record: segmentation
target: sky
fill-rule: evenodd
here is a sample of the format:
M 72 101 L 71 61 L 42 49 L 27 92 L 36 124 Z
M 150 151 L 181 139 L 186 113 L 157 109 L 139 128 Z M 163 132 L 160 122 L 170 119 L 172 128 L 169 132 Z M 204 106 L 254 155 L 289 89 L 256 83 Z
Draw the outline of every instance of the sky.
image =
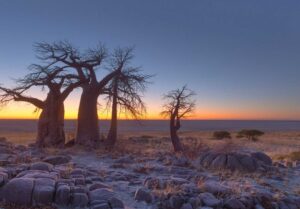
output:
M 300 0 L 282 0 L 228 0 L 224 1 L 210 0 L 125 0 L 42 0 L 0 0 L 0 84 L 11 88 L 14 84 L 13 78 L 21 78 L 28 72 L 27 67 L 33 63 L 38 63 L 33 50 L 34 43 L 43 41 L 48 42 L 67 40 L 83 50 L 102 42 L 110 49 L 120 46 L 135 46 L 135 54 L 134 65 L 142 67 L 145 73 L 155 75 L 144 97 L 148 110 L 146 119 L 160 119 L 163 94 L 173 89 L 179 88 L 186 84 L 197 93 L 197 108 L 191 119 L 227 119 L 300 120 L 300 26 Z M 37 118 L 39 113 L 34 113 L 34 107 L 24 103 L 11 103 L 0 110 L 0 118 Z M 66 101 L 66 118 L 76 118 L 80 94 L 80 90 L 76 90 Z M 47 92 L 36 89 L 27 94 L 43 99 Z M 100 109 L 99 113 L 102 118 L 110 116 Z

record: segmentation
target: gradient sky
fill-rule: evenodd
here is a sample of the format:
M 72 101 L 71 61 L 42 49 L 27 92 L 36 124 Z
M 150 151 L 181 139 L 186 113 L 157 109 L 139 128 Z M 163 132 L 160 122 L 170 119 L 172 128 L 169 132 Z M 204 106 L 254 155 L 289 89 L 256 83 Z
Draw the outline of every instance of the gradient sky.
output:
M 50 42 L 62 40 L 68 40 L 81 48 L 92 47 L 100 41 L 110 48 L 118 46 L 136 46 L 136 57 L 134 63 L 142 66 L 145 72 L 156 75 L 145 96 L 148 109 L 148 119 L 158 118 L 161 106 L 161 95 L 169 90 L 180 87 L 186 84 L 197 93 L 197 110 L 193 118 L 198 119 L 285 119 L 300 120 L 300 1 L 296 0 L 254 0 L 250 1 L 236 0 L 217 1 L 211 0 L 148 0 L 88 0 L 25 0 L 1 0 L 0 5 L 0 83 L 9 86 L 13 86 L 11 79 L 26 75 L 26 67 L 36 61 L 32 46 L 36 42 L 43 41 Z M 0 111 L 0 118 L 33 118 L 37 117 L 32 106 L 26 104 L 12 103 Z M 80 90 L 72 94 L 66 102 L 66 118 L 76 118 Z M 45 93 L 35 90 L 30 94 L 42 98 Z

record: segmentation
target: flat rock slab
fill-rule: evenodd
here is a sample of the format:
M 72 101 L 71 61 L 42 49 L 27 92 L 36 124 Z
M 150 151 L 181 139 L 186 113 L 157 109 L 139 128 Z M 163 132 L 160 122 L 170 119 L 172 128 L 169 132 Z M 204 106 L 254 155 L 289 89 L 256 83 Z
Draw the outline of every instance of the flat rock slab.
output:
M 216 207 L 221 204 L 221 201 L 216 198 L 213 194 L 209 193 L 205 192 L 207 193 L 201 193 L 199 196 L 201 200 L 202 203 L 206 206 L 212 207 Z
M 115 197 L 115 193 L 107 189 L 96 189 L 94 190 L 89 192 L 89 197 L 92 208 L 97 208 L 106 207 L 106 205 L 109 205 L 112 209 L 116 208 L 120 209 L 125 207 L 124 206 L 123 202 Z
M 21 205 L 31 205 L 32 201 L 32 194 L 34 186 L 34 179 L 32 178 L 14 178 L 6 184 L 3 191 L 4 197 L 4 201 L 7 202 L 16 204 Z
M 267 167 L 272 165 L 272 161 L 270 157 L 269 157 L 265 154 L 261 152 L 249 153 L 242 153 L 232 152 L 226 153 L 209 151 L 201 155 L 199 159 L 199 164 L 204 167 L 213 170 L 226 170 L 242 172 L 253 172 L 257 171 L 261 168 L 263 167 Z
M 35 170 L 48 171 L 52 171 L 53 167 L 53 165 L 49 163 L 45 162 L 38 162 L 31 164 L 30 169 L 31 170 Z
M 65 164 L 71 161 L 71 157 L 70 156 L 60 155 L 56 155 L 54 156 L 50 156 L 43 159 L 43 161 L 49 163 L 53 165 L 58 165 Z
M 50 179 L 41 178 L 39 179 L 35 179 L 35 183 L 34 188 L 32 195 L 33 206 L 34 205 L 49 205 L 53 202 L 55 190 L 55 186 L 56 182 L 54 180 Z

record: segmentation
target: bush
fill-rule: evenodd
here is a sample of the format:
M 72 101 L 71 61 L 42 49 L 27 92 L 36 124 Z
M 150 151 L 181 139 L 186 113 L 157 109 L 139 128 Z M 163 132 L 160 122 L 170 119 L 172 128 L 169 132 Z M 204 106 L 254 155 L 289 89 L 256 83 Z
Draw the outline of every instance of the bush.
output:
M 290 153 L 289 156 L 291 160 L 295 161 L 299 161 L 300 159 L 300 151 L 297 151 Z
M 300 161 L 300 151 L 296 151 L 292 152 L 288 154 L 282 154 L 276 155 L 273 157 L 274 159 L 283 161 L 284 160 L 299 161 Z
M 213 134 L 213 136 L 214 138 L 220 140 L 225 139 L 228 138 L 226 139 L 231 139 L 231 134 L 229 132 L 225 131 L 215 131 Z
M 258 130 L 252 129 L 254 130 L 243 129 L 245 130 L 241 130 L 239 133 L 238 131 L 237 138 L 244 138 L 244 137 L 248 139 L 253 141 L 257 141 L 259 136 L 265 135 L 264 134 L 264 132 Z

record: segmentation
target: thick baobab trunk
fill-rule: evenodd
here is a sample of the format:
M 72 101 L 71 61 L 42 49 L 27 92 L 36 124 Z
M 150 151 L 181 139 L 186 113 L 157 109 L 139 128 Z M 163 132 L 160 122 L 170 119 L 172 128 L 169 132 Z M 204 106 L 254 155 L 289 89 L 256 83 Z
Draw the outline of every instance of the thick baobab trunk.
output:
M 92 79 L 91 83 L 89 83 L 82 85 L 83 93 L 82 91 L 80 102 L 78 114 L 77 132 L 76 134 L 75 143 L 78 144 L 90 147 L 96 147 L 99 141 L 100 141 L 98 121 L 97 102 L 98 97 L 107 83 L 115 76 L 120 72 L 120 69 L 112 72 L 107 75 L 99 82 L 97 82 L 95 76 Z
M 109 132 L 107 138 L 107 144 L 109 148 L 111 148 L 115 145 L 117 138 L 117 95 L 117 85 L 119 84 L 115 83 L 114 88 L 114 92 L 112 104 L 112 115 L 110 127 Z
M 177 130 L 178 131 L 180 127 L 180 122 L 178 118 L 176 121 L 176 116 L 172 115 L 171 114 L 170 127 L 170 131 L 171 139 L 174 149 L 175 152 L 179 152 L 183 151 L 182 146 L 180 142 L 180 140 L 177 134 Z
M 83 89 L 83 90 L 80 101 L 78 116 L 77 132 L 75 142 L 77 144 L 88 146 L 92 147 L 95 146 L 100 139 L 99 134 L 98 120 L 97 105 L 97 101 L 99 94 L 96 88 L 93 88 L 92 86 L 88 86 L 84 88 Z
M 60 147 L 64 146 L 65 142 L 64 123 L 64 105 L 59 96 L 59 92 L 54 93 L 50 92 L 46 100 L 44 108 L 43 108 L 39 118 L 38 125 L 37 145 L 41 147 Z

